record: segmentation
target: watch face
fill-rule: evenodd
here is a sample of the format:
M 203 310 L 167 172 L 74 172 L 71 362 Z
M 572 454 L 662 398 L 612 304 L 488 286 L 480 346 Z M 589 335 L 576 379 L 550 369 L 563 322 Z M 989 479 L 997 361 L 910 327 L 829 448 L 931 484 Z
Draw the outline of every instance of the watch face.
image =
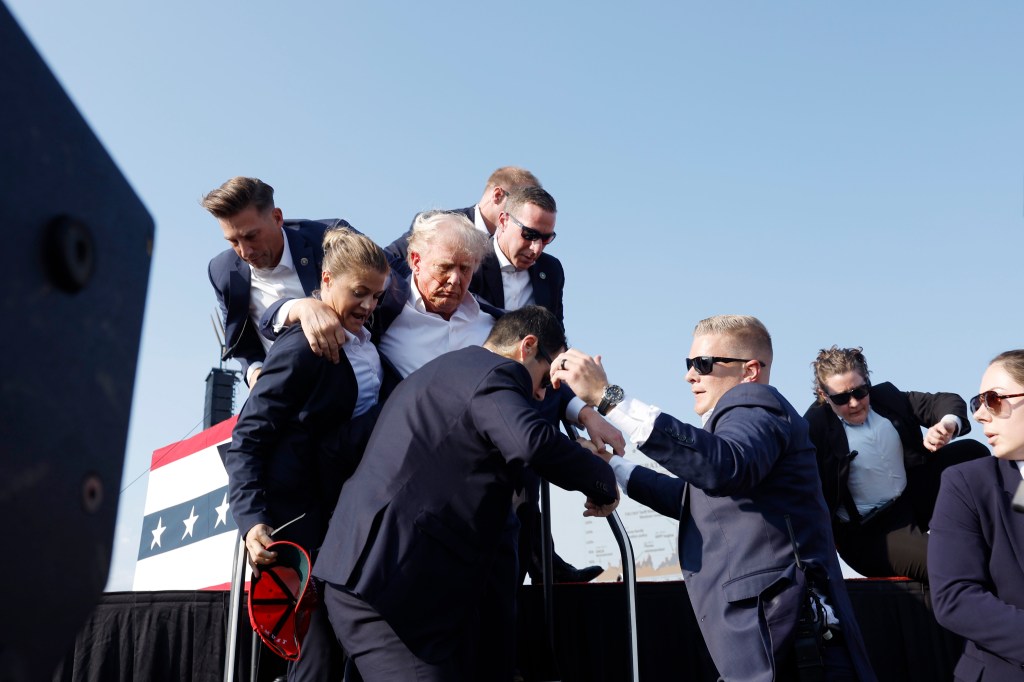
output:
M 616 385 L 610 385 L 605 389 L 604 399 L 611 403 L 617 403 L 621 402 L 624 396 L 624 390 L 620 387 Z

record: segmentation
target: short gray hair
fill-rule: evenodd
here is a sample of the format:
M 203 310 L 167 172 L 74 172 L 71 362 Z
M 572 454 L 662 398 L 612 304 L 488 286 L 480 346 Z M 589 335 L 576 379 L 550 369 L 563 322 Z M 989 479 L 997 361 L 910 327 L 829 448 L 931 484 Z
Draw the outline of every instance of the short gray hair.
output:
M 414 222 L 408 244 L 408 263 L 412 265 L 411 256 L 413 252 L 421 254 L 436 244 L 444 243 L 454 246 L 456 250 L 465 252 L 475 264 L 474 270 L 478 267 L 490 248 L 488 236 L 480 230 L 462 213 L 442 211 L 428 211 L 418 215 Z

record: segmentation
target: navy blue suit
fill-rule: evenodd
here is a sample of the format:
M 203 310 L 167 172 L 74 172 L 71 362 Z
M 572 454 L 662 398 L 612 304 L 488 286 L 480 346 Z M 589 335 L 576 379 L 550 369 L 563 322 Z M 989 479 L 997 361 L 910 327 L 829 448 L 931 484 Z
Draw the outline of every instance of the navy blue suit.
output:
M 565 277 L 561 263 L 557 258 L 546 253 L 541 253 L 536 262 L 527 270 L 533 291 L 534 303 L 551 311 L 559 321 L 563 323 L 563 306 L 562 302 Z M 505 308 L 504 290 L 498 255 L 493 251 L 493 236 L 491 242 L 492 247 L 484 258 L 474 275 L 469 290 L 499 308 Z
M 966 639 L 964 651 L 955 670 L 956 680 L 1007 682 L 1024 680 L 1024 515 L 1012 511 L 1011 500 L 1023 478 L 1014 462 L 988 457 L 949 468 L 942 474 L 941 487 L 932 518 L 928 560 L 934 614 L 941 625 Z
M 355 375 L 344 351 L 338 365 L 313 354 L 299 324 L 282 333 L 268 353 L 261 374 L 240 413 L 224 461 L 229 477 L 230 510 L 243 536 L 257 523 L 276 528 L 305 513 L 305 517 L 281 530 L 274 538 L 294 541 L 316 556 L 343 482 L 354 471 L 373 426 L 376 408 L 352 420 L 358 392 Z M 323 611 L 315 611 L 299 662 L 290 665 L 289 680 L 340 679 L 342 658 Z
M 745 382 L 727 391 L 718 402 L 703 431 L 661 413 L 640 450 L 678 477 L 673 478 L 639 466 L 632 471 L 627 490 L 628 495 L 662 514 L 680 520 L 679 556 L 690 599 L 709 650 L 723 678 L 732 682 L 770 682 L 780 661 L 790 653 L 803 588 L 807 580 L 826 595 L 839 619 L 858 678 L 864 682 L 874 677 L 843 581 L 816 472 L 814 453 L 805 422 L 773 387 Z M 791 522 L 805 572 L 797 569 L 787 519 Z
M 240 364 L 244 376 L 250 364 L 264 360 L 266 354 L 257 334 L 256 320 L 250 320 L 249 309 L 250 303 L 251 267 L 230 248 L 211 259 L 208 268 L 209 279 L 216 293 L 223 317 L 226 335 L 223 359 L 235 358 Z M 324 232 L 331 227 L 351 227 L 346 221 L 339 219 L 315 220 L 284 220 L 284 232 L 298 276 L 307 295 L 319 287 L 323 254 L 322 244 Z
M 344 487 L 313 574 L 337 589 L 352 593 L 379 613 L 417 658 L 431 662 L 473 656 L 468 649 L 477 634 L 477 609 L 489 575 L 503 547 L 510 500 L 526 465 L 563 488 L 580 490 L 599 503 L 610 503 L 615 498 L 615 482 L 609 466 L 561 434 L 536 411 L 529 374 L 522 365 L 476 345 L 440 356 L 407 377 L 395 390 L 383 409 L 359 468 Z M 337 633 L 345 613 L 330 612 Z M 351 652 L 358 666 L 360 650 Z

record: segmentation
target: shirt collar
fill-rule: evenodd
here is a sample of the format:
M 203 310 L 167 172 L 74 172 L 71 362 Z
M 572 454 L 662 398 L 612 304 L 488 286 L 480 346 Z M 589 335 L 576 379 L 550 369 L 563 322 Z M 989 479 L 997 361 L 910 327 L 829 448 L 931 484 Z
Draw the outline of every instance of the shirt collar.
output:
M 475 208 L 474 215 L 474 224 L 477 229 L 481 231 L 485 234 L 490 235 L 489 230 L 483 218 L 481 209 L 478 203 Z
M 452 317 L 475 317 L 480 311 L 480 307 L 474 296 L 468 290 Z M 416 311 L 425 314 L 436 315 L 440 319 L 440 315 L 427 311 L 421 293 L 416 285 L 415 278 L 415 274 L 409 276 L 409 283 L 411 295 L 407 305 L 411 305 Z
M 273 268 L 260 269 L 249 265 L 253 274 L 264 277 L 279 274 L 290 271 L 295 271 L 294 264 L 287 237 L 282 227 L 281 233 L 284 246 L 281 258 L 277 266 Z
M 498 243 L 497 239 L 493 239 L 493 247 L 499 263 L 500 269 L 503 272 L 512 273 L 519 272 L 519 269 L 513 264 L 509 260 L 505 255 Z

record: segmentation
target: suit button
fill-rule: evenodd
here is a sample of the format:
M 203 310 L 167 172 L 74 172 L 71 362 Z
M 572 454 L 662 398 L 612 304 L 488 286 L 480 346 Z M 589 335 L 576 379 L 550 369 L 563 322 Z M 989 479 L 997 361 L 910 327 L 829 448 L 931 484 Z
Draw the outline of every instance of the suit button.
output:
M 546 279 L 546 273 L 544 272 L 540 272 L 538 276 L 539 276 L 540 279 Z
M 304 257 L 300 259 L 300 264 L 303 266 L 307 266 L 309 262 L 308 258 Z

